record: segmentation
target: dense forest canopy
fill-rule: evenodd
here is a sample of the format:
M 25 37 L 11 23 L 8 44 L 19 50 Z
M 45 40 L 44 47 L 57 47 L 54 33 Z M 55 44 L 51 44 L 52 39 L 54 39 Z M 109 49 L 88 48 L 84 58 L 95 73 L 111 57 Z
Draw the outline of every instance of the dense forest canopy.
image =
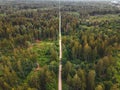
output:
M 58 90 L 58 66 L 59 62 L 58 58 L 59 54 L 58 34 L 59 20 L 59 15 L 58 2 L 53 1 L 53 2 L 47 1 L 49 2 L 20 2 L 12 1 L 14 2 L 0 3 L 0 90 Z M 90 1 L 92 2 L 81 1 L 79 2 L 61 2 L 62 22 L 62 45 L 63 53 L 62 64 L 63 70 L 62 72 L 63 90 L 120 90 L 120 8 L 110 4 L 105 1 L 98 2 Z

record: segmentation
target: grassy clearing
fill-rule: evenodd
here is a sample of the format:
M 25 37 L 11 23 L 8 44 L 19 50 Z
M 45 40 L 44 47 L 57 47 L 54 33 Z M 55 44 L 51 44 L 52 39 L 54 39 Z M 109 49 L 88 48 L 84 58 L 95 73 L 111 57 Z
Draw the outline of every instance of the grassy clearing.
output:
M 37 55 L 37 60 L 40 65 L 43 66 L 49 62 L 50 62 L 50 57 L 49 52 L 50 54 L 50 50 L 54 45 L 54 43 L 53 42 L 45 41 L 40 41 L 42 42 L 38 42 L 34 44 L 32 48 L 35 53 L 36 51 Z
M 6 14 L 0 14 L 0 17 L 6 16 Z
M 37 43 L 36 42 L 33 46 L 35 47 L 33 47 L 34 49 L 37 48 L 41 48 L 41 49 L 48 47 L 50 47 L 55 43 L 51 42 L 45 41 L 41 41 Z M 47 47 L 45 47 L 45 46 L 46 46 Z
M 77 12 L 66 12 L 71 15 L 79 16 L 79 13 Z

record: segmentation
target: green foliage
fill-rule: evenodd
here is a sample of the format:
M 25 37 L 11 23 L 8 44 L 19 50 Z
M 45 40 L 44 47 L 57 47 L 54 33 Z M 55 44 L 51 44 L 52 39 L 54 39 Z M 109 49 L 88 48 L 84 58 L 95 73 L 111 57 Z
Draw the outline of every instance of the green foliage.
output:
M 0 90 L 57 90 L 58 86 L 57 82 L 58 72 L 58 51 L 59 47 L 58 40 L 58 26 L 59 28 L 58 19 L 58 8 L 55 7 L 59 4 L 57 3 L 26 3 L 27 4 L 22 3 L 12 2 L 15 4 L 8 4 L 0 5 Z M 62 72 L 63 90 L 120 90 L 120 31 L 119 33 L 120 27 L 120 15 L 117 14 L 120 12 L 116 7 L 108 5 L 106 2 L 89 2 L 88 4 L 85 2 L 76 3 L 74 6 L 72 2 L 68 4 L 65 2 L 62 7 L 62 42 L 63 46 L 62 47 L 63 51 L 62 66 L 63 67 Z

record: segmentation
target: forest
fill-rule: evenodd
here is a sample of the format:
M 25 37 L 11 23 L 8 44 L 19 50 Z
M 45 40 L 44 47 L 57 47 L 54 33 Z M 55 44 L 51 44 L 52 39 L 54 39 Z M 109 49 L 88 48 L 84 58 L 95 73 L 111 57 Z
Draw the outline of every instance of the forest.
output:
M 12 1 L 14 2 L 0 3 L 0 90 L 58 90 L 58 78 L 59 56 L 59 7 L 59 3 L 57 1 L 35 2 L 18 2 Z M 62 24 L 62 48 L 63 52 L 62 65 L 62 89 L 65 90 L 120 90 L 120 8 L 110 4 L 106 1 L 102 1 L 98 2 L 92 1 L 88 2 L 86 1 L 81 1 L 79 2 L 61 2 Z

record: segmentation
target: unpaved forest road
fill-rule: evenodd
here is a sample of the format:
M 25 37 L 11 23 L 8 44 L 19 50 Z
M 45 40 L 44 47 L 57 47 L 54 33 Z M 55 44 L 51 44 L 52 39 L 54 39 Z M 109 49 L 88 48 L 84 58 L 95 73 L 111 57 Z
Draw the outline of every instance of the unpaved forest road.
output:
M 58 82 L 58 90 L 62 90 L 62 41 L 61 36 L 62 38 L 61 33 L 61 17 L 60 4 L 60 0 L 59 1 L 59 69 Z

